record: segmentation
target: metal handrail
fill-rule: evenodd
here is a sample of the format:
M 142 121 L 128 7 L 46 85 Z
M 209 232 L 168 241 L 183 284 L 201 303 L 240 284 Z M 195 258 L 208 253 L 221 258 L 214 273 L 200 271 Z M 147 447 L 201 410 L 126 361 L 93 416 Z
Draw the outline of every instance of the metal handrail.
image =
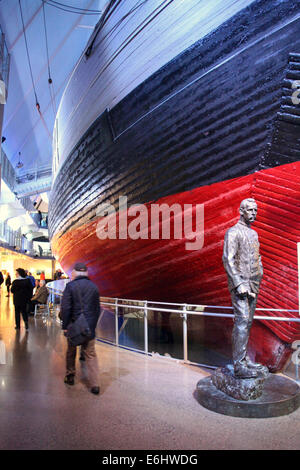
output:
M 177 309 L 172 309 L 158 308 L 149 306 L 124 304 L 119 304 L 118 302 L 117 306 L 122 307 L 138 309 L 144 309 L 152 311 L 156 311 L 168 313 L 180 313 L 182 316 L 182 311 Z M 186 314 L 190 315 L 203 316 L 212 316 L 221 317 L 234 318 L 234 314 L 224 314 L 216 312 L 205 312 L 203 311 L 197 312 L 186 310 Z M 299 319 L 291 317 L 273 317 L 257 315 L 254 315 L 253 319 L 264 320 L 285 321 L 289 321 L 300 322 L 300 317 Z M 103 302 L 100 297 L 101 305 L 111 306 L 115 307 L 116 305 L 115 303 Z M 191 306 L 190 304 L 182 304 L 182 306 L 187 308 Z M 196 307 L 203 308 L 207 308 L 208 306 L 197 305 Z M 281 311 L 281 309 L 276 309 L 276 311 Z M 266 310 L 275 310 L 273 309 L 263 309 Z M 284 311 L 292 311 L 290 310 L 283 310 Z M 142 301 L 145 303 L 148 301 Z M 299 310 L 294 310 L 297 312 Z
M 233 306 L 215 306 L 191 304 L 171 303 L 165 302 L 125 299 L 105 297 L 100 297 L 99 300 L 102 306 L 108 306 L 113 308 L 115 317 L 115 342 L 110 341 L 102 338 L 96 338 L 100 341 L 122 348 L 136 352 L 143 353 L 147 355 L 152 355 L 148 350 L 148 312 L 152 311 L 164 313 L 171 313 L 179 314 L 182 319 L 183 349 L 183 360 L 175 358 L 171 358 L 190 364 L 214 369 L 218 367 L 206 364 L 195 363 L 188 360 L 188 315 L 203 317 L 204 316 L 211 317 L 234 318 L 234 313 L 208 312 L 203 310 L 206 308 L 221 309 L 228 309 L 233 310 Z M 119 308 L 140 310 L 143 312 L 144 328 L 144 349 L 142 350 L 131 347 L 125 346 L 119 344 L 119 338 L 118 317 L 122 317 Z M 290 317 L 280 317 L 260 315 L 254 315 L 254 320 L 293 322 L 300 323 L 300 318 Z M 257 308 L 256 311 L 295 312 L 299 313 L 299 310 L 290 309 L 264 308 Z M 51 294 L 62 297 L 63 290 L 52 287 L 47 284 Z M 180 308 L 161 308 L 151 305 L 167 305 L 176 306 Z M 298 370 L 299 360 L 295 361 L 296 375 L 298 381 Z M 192 311 L 188 308 L 197 308 L 201 311 Z
M 183 307 L 186 305 L 189 307 L 210 308 L 226 309 L 230 309 L 233 310 L 233 306 L 225 306 L 205 305 L 193 304 L 177 303 L 167 302 L 149 301 L 134 299 L 124 299 L 118 298 L 119 301 L 134 302 L 146 302 L 149 304 L 170 305 L 178 306 Z M 265 308 L 256 308 L 256 310 L 262 311 L 266 310 L 269 311 L 277 311 L 294 312 L 298 312 L 299 314 L 299 310 L 293 309 L 285 309 Z M 115 299 L 113 298 L 107 297 L 103 296 L 102 299 Z
M 234 318 L 234 314 L 218 313 L 219 312 L 191 311 L 187 308 L 193 307 L 201 309 L 208 308 L 233 309 L 233 307 L 227 306 L 214 306 L 195 304 L 184 304 L 152 301 L 124 299 L 104 297 L 100 297 L 101 305 L 110 306 L 115 308 L 118 307 L 124 307 L 134 309 L 142 309 L 145 311 L 157 311 L 167 313 L 178 313 L 182 315 L 182 310 L 152 307 L 150 304 L 163 305 L 175 305 L 184 309 L 187 315 L 206 316 L 212 316 L 228 318 Z M 300 323 L 300 318 L 288 317 L 277 317 L 258 315 L 254 315 L 254 319 L 260 320 L 279 321 L 284 321 Z M 260 308 L 259 308 L 256 308 L 256 311 L 297 312 L 299 313 L 299 310 L 291 309 Z M 60 296 L 62 295 L 62 291 L 48 286 L 48 290 L 53 291 L 53 294 Z M 144 305 L 136 305 L 120 303 L 121 302 L 139 302 Z M 101 299 L 110 299 L 115 302 L 106 302 Z

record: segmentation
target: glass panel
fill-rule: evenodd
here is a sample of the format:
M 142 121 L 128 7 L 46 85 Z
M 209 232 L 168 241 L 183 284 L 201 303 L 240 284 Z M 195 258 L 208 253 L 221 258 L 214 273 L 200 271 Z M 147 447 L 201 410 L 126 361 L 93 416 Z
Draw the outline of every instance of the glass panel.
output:
M 60 312 L 60 307 L 62 298 L 62 294 L 60 293 L 58 293 L 51 289 L 49 289 L 49 299 L 48 297 L 49 305 L 52 314 L 55 318 L 59 318 L 58 316 Z
M 142 306 L 139 308 L 122 307 L 122 301 L 119 301 L 118 312 L 118 335 L 119 345 L 139 350 L 144 351 L 144 317 L 143 302 L 127 301 L 125 304 L 135 306 L 133 305 Z M 114 343 L 116 342 L 115 331 L 115 307 L 105 305 L 105 302 L 114 303 L 114 299 L 108 299 L 104 298 L 102 302 L 101 315 L 97 326 L 96 335 L 99 338 Z
M 232 362 L 231 357 L 231 335 L 233 324 L 232 319 L 230 318 L 203 316 L 188 315 L 188 360 L 194 362 L 207 365 L 220 367 Z
M 150 353 L 157 353 L 164 356 L 170 356 L 177 359 L 183 359 L 183 321 L 179 313 L 168 313 L 149 310 L 148 313 L 148 349 Z
M 123 307 L 119 306 L 119 344 L 126 347 L 139 350 L 144 351 L 144 303 L 135 301 L 129 302 L 127 300 L 126 304 L 134 306 L 141 306 L 141 308 L 137 308 Z
M 101 308 L 101 312 L 100 316 L 96 330 L 96 337 L 110 342 L 115 343 L 115 312 L 113 307 L 103 306 Z

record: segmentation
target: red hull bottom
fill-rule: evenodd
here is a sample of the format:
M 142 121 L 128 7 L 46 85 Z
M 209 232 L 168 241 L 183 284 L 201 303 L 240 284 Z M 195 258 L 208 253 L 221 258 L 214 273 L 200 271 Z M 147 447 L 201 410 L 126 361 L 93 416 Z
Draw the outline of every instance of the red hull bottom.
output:
M 52 248 L 66 272 L 70 272 L 75 262 L 82 261 L 88 265 L 91 279 L 97 282 L 102 296 L 148 300 L 193 303 L 208 305 L 231 305 L 226 276 L 222 263 L 223 240 L 226 230 L 237 222 L 239 204 L 245 197 L 254 197 L 258 204 L 258 216 L 253 228 L 258 232 L 264 269 L 264 274 L 257 307 L 298 310 L 297 258 L 297 241 L 300 241 L 300 164 L 296 163 L 257 172 L 253 174 L 163 198 L 155 203 L 160 204 L 204 204 L 204 246 L 199 250 L 186 251 L 186 239 L 157 240 L 145 239 L 99 240 L 96 230 L 99 219 L 89 222 L 62 235 L 56 234 L 52 241 Z M 286 362 L 291 352 L 290 344 L 300 337 L 299 327 L 294 322 L 256 321 L 253 326 L 249 343 L 249 349 L 252 358 L 269 366 L 273 371 L 280 370 Z M 210 317 L 206 319 L 207 335 L 222 335 L 222 328 L 217 327 L 221 320 Z M 263 313 L 272 316 L 297 316 L 298 313 L 268 311 Z M 146 205 L 150 213 L 151 202 Z M 223 340 L 228 333 L 224 332 Z

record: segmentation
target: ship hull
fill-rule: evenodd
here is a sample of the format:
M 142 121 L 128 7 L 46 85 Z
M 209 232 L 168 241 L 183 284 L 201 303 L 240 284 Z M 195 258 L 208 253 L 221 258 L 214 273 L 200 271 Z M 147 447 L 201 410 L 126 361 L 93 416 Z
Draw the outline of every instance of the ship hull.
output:
M 82 60 L 71 81 L 60 106 L 55 133 L 55 161 L 60 152 L 60 160 L 50 199 L 49 223 L 53 252 L 69 274 L 75 262 L 82 261 L 88 265 L 91 278 L 98 284 L 101 295 L 146 300 L 230 306 L 230 300 L 225 273 L 222 263 L 222 250 L 225 231 L 237 221 L 239 203 L 246 197 L 255 197 L 258 203 L 258 216 L 255 226 L 259 236 L 264 267 L 264 276 L 258 301 L 258 308 L 286 309 L 290 312 L 276 312 L 276 316 L 297 316 L 298 305 L 296 243 L 300 241 L 299 226 L 300 177 L 299 172 L 300 148 L 300 117 L 298 101 L 293 100 L 295 82 L 300 79 L 300 5 L 297 1 L 248 1 L 246 7 L 151 74 L 127 94 L 110 103 L 105 101 L 107 88 L 100 89 L 99 79 L 107 68 L 97 68 L 97 61 Z M 128 205 L 144 204 L 150 220 L 151 205 L 155 204 L 178 205 L 184 210 L 184 204 L 204 205 L 204 244 L 196 250 L 186 250 L 186 237 L 177 238 L 125 237 L 100 239 L 97 230 L 102 220 L 98 211 L 105 202 L 113 207 L 119 220 L 125 213 L 117 207 L 120 196 L 126 196 Z M 274 370 L 281 369 L 290 353 L 293 341 L 299 338 L 299 328 L 292 322 L 259 321 L 254 324 L 250 340 L 251 353 Z M 221 322 L 208 318 L 204 329 L 212 339 L 220 334 L 219 347 L 230 335 L 232 323 L 228 323 L 223 336 Z M 77 98 L 79 79 L 90 73 L 90 86 L 81 98 Z M 100 57 L 104 39 L 100 37 L 97 50 Z M 133 48 L 127 62 L 129 70 L 133 53 Z M 138 57 L 134 63 L 137 72 Z
M 222 253 L 224 236 L 227 229 L 237 222 L 239 203 L 243 198 L 254 197 L 258 204 L 258 215 L 254 227 L 259 235 L 264 274 L 258 301 L 258 308 L 298 310 L 297 257 L 297 243 L 300 233 L 300 163 L 294 163 L 266 170 L 160 199 L 155 204 L 171 207 L 176 204 L 182 208 L 182 218 L 186 205 L 198 206 L 203 205 L 204 215 L 203 248 L 187 251 L 186 244 L 191 242 L 190 236 L 174 239 L 174 218 L 171 224 L 170 239 L 151 239 L 151 223 L 143 232 L 138 226 L 137 235 L 141 238 L 131 239 L 127 233 L 126 238 L 120 239 L 119 224 L 125 214 L 117 213 L 115 239 L 109 238 L 109 231 L 106 239 L 99 239 L 99 224 L 107 230 L 109 224 L 103 216 L 52 239 L 53 252 L 60 254 L 60 261 L 67 272 L 71 272 L 73 265 L 79 260 L 88 264 L 90 278 L 97 283 L 102 296 L 154 301 L 223 306 L 231 305 L 226 275 L 222 263 Z M 299 328 L 292 322 L 256 321 L 250 341 L 251 349 L 257 358 L 274 370 L 283 365 L 290 350 L 289 344 L 300 338 Z M 218 331 L 222 333 L 224 319 L 213 321 L 215 325 L 214 342 Z M 277 312 L 269 311 L 268 316 L 294 316 L 294 312 Z M 128 230 L 137 217 L 131 216 L 128 208 L 127 214 Z M 151 202 L 142 207 L 148 211 L 147 221 L 151 221 Z M 192 245 L 196 242 L 195 236 Z

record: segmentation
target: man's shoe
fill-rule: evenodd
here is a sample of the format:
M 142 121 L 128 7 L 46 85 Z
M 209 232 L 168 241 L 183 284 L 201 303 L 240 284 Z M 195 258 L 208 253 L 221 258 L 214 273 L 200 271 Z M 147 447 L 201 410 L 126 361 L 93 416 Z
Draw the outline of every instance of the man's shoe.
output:
M 246 363 L 242 363 L 244 364 L 235 364 L 234 369 L 234 373 L 236 377 L 241 378 L 257 378 L 259 373 L 257 369 L 248 367 Z
M 253 369 L 257 369 L 260 373 L 260 371 L 264 372 L 268 372 L 269 369 L 265 366 L 264 365 L 259 363 L 260 362 L 252 362 L 246 355 L 246 363 L 248 367 L 252 367 Z
M 259 363 L 255 363 L 250 360 L 250 359 L 246 357 L 246 363 L 249 368 L 253 370 L 257 371 L 258 375 L 267 378 L 269 375 L 269 368 Z
M 259 369 L 263 369 L 265 366 L 261 365 L 263 364 L 253 362 L 249 359 L 251 358 L 246 357 L 245 360 L 247 366 L 251 368 Z
M 100 393 L 100 387 L 92 387 L 90 391 L 94 394 L 97 395 Z
M 72 375 L 67 375 L 66 377 L 65 375 L 64 382 L 64 383 L 70 385 L 74 385 L 74 376 Z

